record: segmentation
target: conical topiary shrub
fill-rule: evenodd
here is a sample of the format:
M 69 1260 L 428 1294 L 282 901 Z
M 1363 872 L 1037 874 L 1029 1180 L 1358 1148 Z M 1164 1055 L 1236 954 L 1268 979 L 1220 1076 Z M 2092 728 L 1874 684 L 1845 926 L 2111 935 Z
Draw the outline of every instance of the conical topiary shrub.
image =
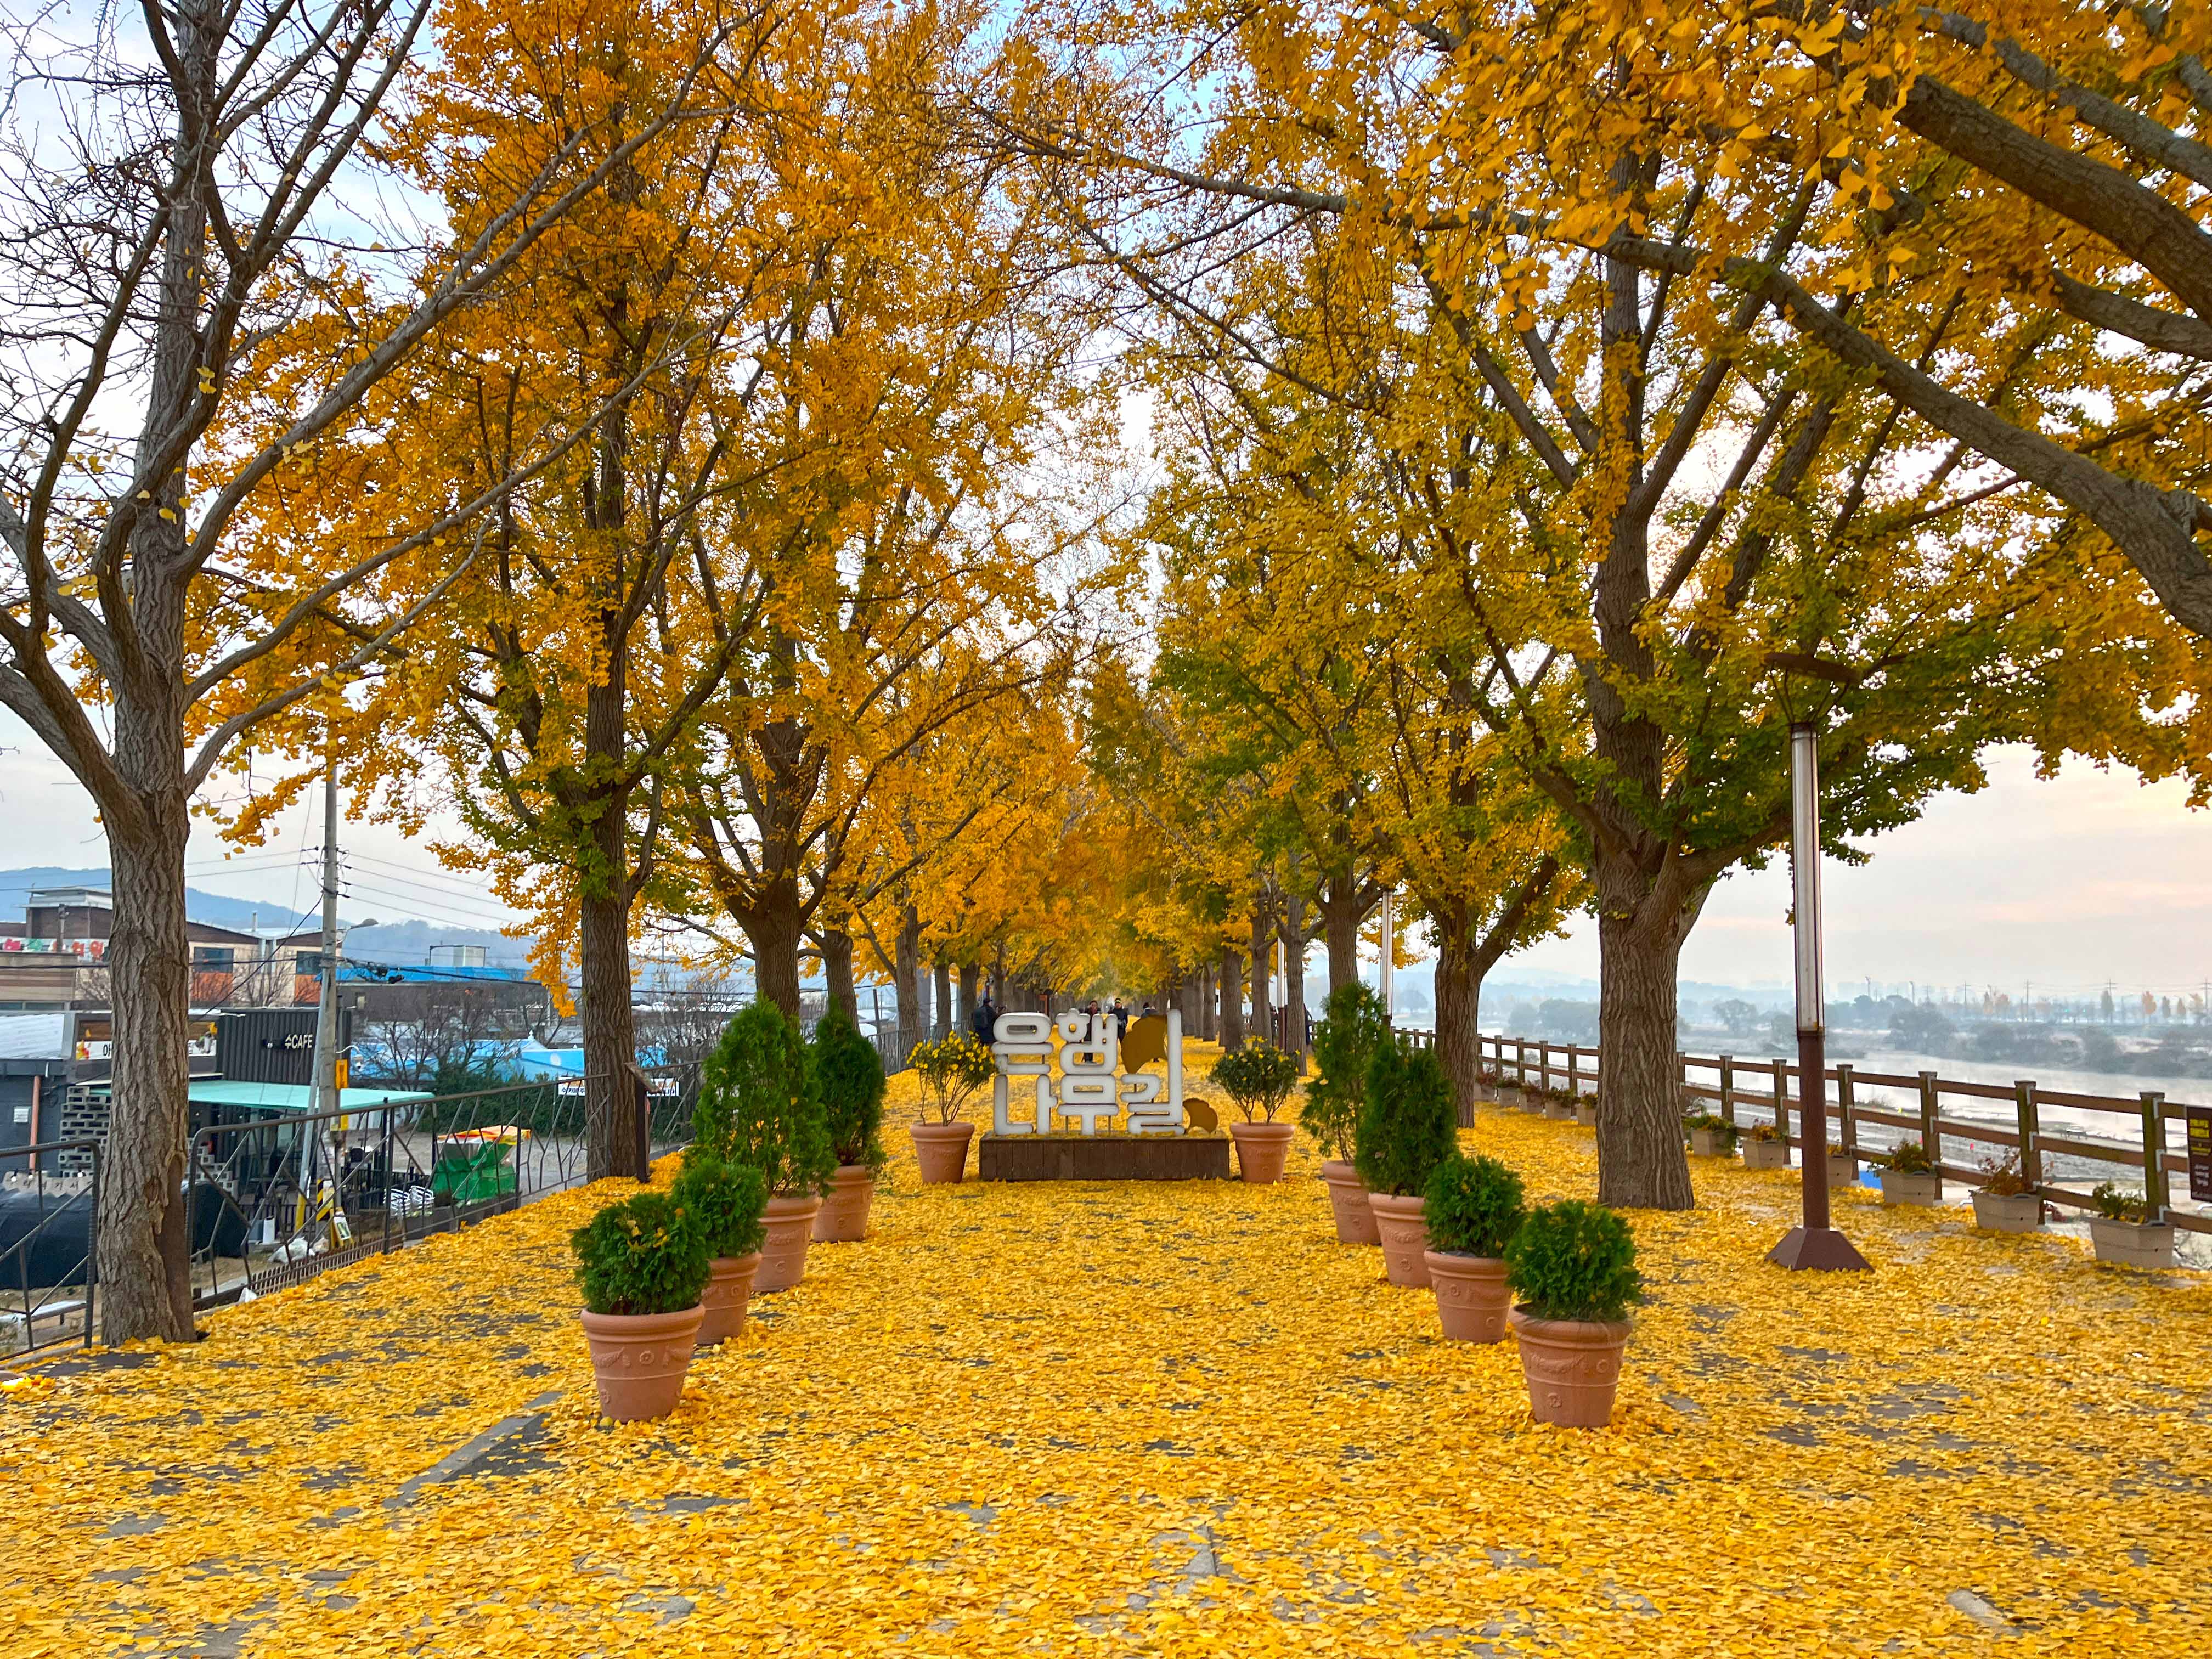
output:
M 830 1193 L 815 1222 L 813 1236 L 817 1241 L 850 1242 L 866 1237 L 873 1187 L 889 1161 L 880 1138 L 886 1082 L 879 1054 L 844 1012 L 833 1005 L 817 1022 L 811 1041 L 812 1068 L 823 1104 L 836 1166 Z
M 1423 1194 L 1433 1170 L 1456 1152 L 1455 1104 L 1451 1082 L 1434 1053 L 1389 1042 L 1377 1048 L 1371 1057 L 1355 1139 L 1354 1169 L 1369 1191 L 1391 1284 L 1411 1288 L 1429 1287 Z
M 1352 1163 L 1358 1115 L 1364 1102 L 1367 1070 L 1376 1049 L 1391 1041 L 1389 1020 L 1379 998 L 1362 983 L 1338 987 L 1329 994 L 1323 1018 L 1313 1034 L 1318 1077 L 1308 1087 L 1299 1121 L 1323 1152 L 1322 1173 L 1330 1197 L 1336 1235 L 1340 1243 L 1379 1244 L 1374 1211 Z
M 796 1024 L 771 1003 L 756 1001 L 732 1020 L 705 1063 L 695 1124 L 698 1144 L 726 1162 L 760 1170 L 770 1194 L 764 1214 L 766 1236 L 754 1289 L 762 1294 L 787 1288 L 803 1278 L 806 1248 L 814 1219 L 837 1169 L 829 1125 L 813 1073 L 810 1050 Z

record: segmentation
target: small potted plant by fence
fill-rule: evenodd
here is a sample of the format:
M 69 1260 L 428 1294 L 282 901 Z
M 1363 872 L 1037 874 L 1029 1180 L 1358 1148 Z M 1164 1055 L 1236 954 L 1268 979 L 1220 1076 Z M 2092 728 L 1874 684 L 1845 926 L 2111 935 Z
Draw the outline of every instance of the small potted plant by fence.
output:
M 1329 1195 L 1336 1236 L 1340 1243 L 1358 1245 L 1380 1244 L 1374 1212 L 1352 1159 L 1358 1115 L 1364 1103 L 1366 1072 L 1376 1048 L 1389 1039 L 1389 1024 L 1378 998 L 1363 984 L 1342 986 L 1329 994 L 1326 1017 L 1314 1033 L 1318 1076 L 1307 1088 L 1299 1120 L 1325 1155 L 1321 1171 Z
M 754 1287 L 757 1293 L 770 1293 L 793 1286 L 803 1278 L 811 1227 L 837 1166 L 807 1044 L 797 1024 L 772 1003 L 758 1001 L 744 1008 L 728 1025 L 702 1067 L 702 1091 L 694 1117 L 696 1142 L 726 1163 L 747 1165 L 761 1171 L 768 1191 L 763 1219 L 765 1236 Z
M 1877 1160 L 1883 1200 L 1886 1206 L 1937 1206 L 1942 1200 L 1942 1180 L 1931 1163 L 1921 1139 L 1904 1139 Z
M 1551 1091 L 1547 1097 L 1544 1115 L 1550 1119 L 1559 1121 L 1571 1121 L 1575 1115 L 1577 1091 L 1562 1088 Z
M 1435 1292 L 1443 1336 L 1449 1340 L 1489 1344 L 1504 1339 L 1511 1297 L 1505 1281 L 1504 1250 L 1526 1214 L 1522 1184 L 1516 1172 L 1496 1159 L 1455 1155 L 1437 1165 L 1425 1189 L 1425 1265 Z
M 671 1194 L 678 1206 L 696 1222 L 704 1237 L 709 1258 L 709 1278 L 701 1297 L 703 1317 L 696 1339 L 699 1346 L 710 1346 L 740 1334 L 744 1328 L 763 1238 L 762 1218 L 768 1196 L 761 1171 L 745 1165 L 730 1165 L 695 1143 L 688 1151 Z
M 2016 1152 L 1984 1160 L 1978 1165 L 1984 1182 L 1971 1194 L 1978 1228 L 2007 1233 L 2030 1233 L 2039 1231 L 2042 1224 L 2042 1201 L 2026 1179 Z
M 1685 1124 L 1692 1153 L 1700 1157 L 1733 1158 L 1739 1137 L 1738 1127 L 1716 1114 L 1702 1111 L 1686 1118 Z
M 674 1410 L 704 1315 L 700 1301 L 709 1276 L 708 1245 L 699 1222 L 671 1195 L 647 1190 L 602 1208 L 571 1240 L 585 1302 L 582 1322 L 589 1346 L 601 1413 L 623 1422 L 662 1417 Z
M 2155 1270 L 2172 1268 L 2176 1264 L 2174 1229 L 2169 1223 L 2150 1222 L 2147 1198 L 2106 1182 L 2097 1187 L 2091 1194 L 2096 1212 L 2089 1221 L 2096 1259 L 2108 1264 Z
M 921 1115 L 909 1128 L 924 1184 L 954 1184 L 963 1179 L 967 1152 L 975 1126 L 960 1116 L 970 1100 L 990 1084 L 997 1070 L 990 1048 L 963 1030 L 915 1046 L 908 1058 L 922 1088 Z
M 1599 1104 L 1597 1093 L 1594 1091 L 1577 1096 L 1574 1107 L 1575 1121 L 1581 1127 L 1595 1127 Z
M 1826 1178 L 1830 1188 L 1856 1184 L 1859 1172 L 1857 1158 L 1855 1152 L 1848 1152 L 1840 1145 L 1831 1143 L 1826 1148 Z
M 1516 1302 L 1508 1318 L 1516 1335 L 1532 1410 L 1538 1421 L 1573 1427 L 1602 1427 L 1610 1421 L 1626 1342 L 1630 1334 L 1629 1309 L 1640 1289 L 1633 1236 L 1620 1216 L 1601 1205 L 1567 1200 L 1531 1211 L 1506 1248 L 1507 1280 Z
M 1377 1047 L 1370 1060 L 1355 1139 L 1354 1163 L 1376 1216 L 1389 1283 L 1411 1289 L 1427 1287 L 1425 1189 L 1437 1165 L 1456 1152 L 1455 1109 L 1451 1083 L 1433 1050 L 1405 1048 L 1394 1041 Z
M 1743 1134 L 1741 1144 L 1745 1166 L 1755 1170 L 1786 1169 L 1789 1165 L 1789 1147 L 1781 1128 L 1771 1121 L 1755 1124 Z
M 1242 1117 L 1228 1125 L 1237 1152 L 1242 1179 L 1254 1184 L 1270 1184 L 1282 1178 L 1294 1126 L 1275 1117 L 1297 1082 L 1301 1065 L 1298 1058 L 1261 1038 L 1251 1038 L 1241 1048 L 1220 1056 L 1211 1074 L 1235 1103 Z
M 818 1242 L 853 1242 L 866 1238 L 873 1188 L 888 1161 L 880 1137 L 886 1081 L 880 1056 L 842 1010 L 833 1005 L 817 1022 L 811 1042 L 812 1066 L 825 1115 L 836 1165 L 830 1190 L 815 1219 L 811 1236 Z

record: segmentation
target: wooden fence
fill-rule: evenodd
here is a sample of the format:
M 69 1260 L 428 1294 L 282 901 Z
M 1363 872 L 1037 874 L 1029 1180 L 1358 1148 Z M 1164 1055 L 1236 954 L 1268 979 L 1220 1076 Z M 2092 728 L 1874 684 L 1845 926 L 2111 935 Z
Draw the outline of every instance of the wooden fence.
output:
M 2185 1123 L 2190 1107 L 2168 1103 L 2162 1091 L 2145 1091 L 2132 1099 L 2045 1089 L 2030 1079 L 2004 1085 L 1941 1078 L 1934 1070 L 1909 1074 L 1862 1071 L 1843 1062 L 1826 1071 L 1831 1130 L 1844 1150 L 1858 1158 L 1887 1150 L 1887 1146 L 1861 1145 L 1861 1128 L 1877 1124 L 1920 1139 L 1940 1176 L 1971 1188 L 1983 1184 L 1984 1171 L 1971 1164 L 1945 1162 L 1948 1141 L 2012 1149 L 2033 1190 L 2050 1204 L 2086 1210 L 2094 1207 L 2089 1193 L 2046 1178 L 2045 1158 L 2063 1155 L 2114 1166 L 2139 1176 L 2153 1214 L 2185 1231 L 2212 1234 L 2212 1214 L 2173 1208 L 2171 1182 L 2178 1164 L 2186 1175 L 2185 1158 L 2168 1146 L 2166 1123 Z M 1685 1111 L 1706 1104 L 1730 1125 L 1762 1121 L 1776 1122 L 1791 1147 L 1802 1145 L 1793 1127 L 1799 1066 L 1790 1058 L 1746 1060 L 1679 1054 L 1677 1068 Z M 1494 1086 L 1595 1093 L 1601 1083 L 1596 1048 L 1502 1036 L 1480 1038 L 1482 1066 Z M 2045 1129 L 2040 1114 L 2051 1106 L 2108 1115 L 2130 1135 L 2125 1139 Z M 1945 1115 L 1946 1098 L 2007 1102 L 2012 1108 L 2009 1122 Z M 1859 1091 L 1875 1087 L 1909 1091 L 1915 1109 L 1898 1112 L 1858 1101 Z M 1432 1046 L 1433 1033 L 1408 1031 L 1403 1036 L 1419 1047 Z

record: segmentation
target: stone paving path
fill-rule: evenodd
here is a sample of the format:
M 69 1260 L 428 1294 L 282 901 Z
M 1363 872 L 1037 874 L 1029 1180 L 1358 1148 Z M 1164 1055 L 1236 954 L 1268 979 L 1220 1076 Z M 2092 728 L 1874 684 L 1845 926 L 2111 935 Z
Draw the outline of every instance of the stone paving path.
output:
M 61 1358 L 0 1395 L 1 1540 L 19 1578 L 15 1654 L 1178 1653 L 1951 1653 L 2166 1654 L 2212 1650 L 2212 1592 L 2201 1552 L 2212 1529 L 2212 1288 L 2200 1274 L 2150 1278 L 2091 1268 L 2071 1243 L 1973 1237 L 1956 1213 L 1898 1215 L 1850 1194 L 1841 1218 L 1881 1270 L 1869 1280 L 1792 1279 L 1758 1261 L 1786 1223 L 1792 1188 L 1776 1177 L 1701 1168 L 1699 1212 L 1636 1219 L 1650 1286 L 1614 1428 L 1572 1436 L 1529 1424 L 1513 1351 L 1441 1342 L 1429 1298 L 1381 1284 L 1376 1254 L 1335 1245 L 1309 1151 L 1283 1186 L 920 1188 L 902 1158 L 865 1243 L 817 1247 L 806 1283 L 765 1303 L 745 1340 L 702 1357 L 675 1419 L 618 1429 L 593 1421 L 564 1239 L 599 1197 L 579 1193 L 219 1316 L 195 1348 Z M 1489 1114 L 1467 1140 L 1509 1158 L 1542 1198 L 1588 1191 L 1594 1168 L 1587 1131 Z

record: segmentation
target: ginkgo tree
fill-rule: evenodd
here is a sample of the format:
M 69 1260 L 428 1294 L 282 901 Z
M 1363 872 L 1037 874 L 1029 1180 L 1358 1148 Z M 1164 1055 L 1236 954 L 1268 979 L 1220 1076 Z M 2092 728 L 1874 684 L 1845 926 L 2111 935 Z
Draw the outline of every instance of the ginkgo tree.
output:
M 1760 295 L 1666 282 L 1605 251 L 1565 250 L 1508 216 L 1467 210 L 1502 178 L 1535 184 L 1544 157 L 1510 143 L 1512 118 L 1547 94 L 1515 54 L 1462 54 L 1437 74 L 1431 18 L 1338 9 L 1294 18 L 1172 6 L 1151 15 L 1160 58 L 1199 64 L 1209 100 L 1200 149 L 1135 153 L 1116 131 L 1083 131 L 1044 88 L 1019 112 L 1072 215 L 1169 318 L 1223 356 L 1358 414 L 1390 459 L 1370 478 L 1378 558 L 1372 599 L 1407 639 L 1474 641 L 1482 664 L 1468 710 L 1565 820 L 1597 915 L 1601 963 L 1601 1199 L 1674 1208 L 1693 1201 L 1680 1139 L 1674 1041 L 1678 954 L 1716 880 L 1775 847 L 1786 828 L 1785 729 L 1796 719 L 1822 726 L 1831 850 L 1855 857 L 1846 836 L 1902 823 L 1937 788 L 1974 786 L 1980 748 L 2007 738 L 2074 745 L 2167 769 L 2186 754 L 2190 704 L 2173 701 L 2191 667 L 2160 626 L 2115 630 L 2142 615 L 2079 568 L 2101 555 L 2009 493 L 1981 489 L 1911 412 L 1807 348 Z M 1726 181 L 1790 161 L 1721 154 L 1698 128 L 1655 129 L 1616 157 L 1645 223 L 1693 241 L 1741 205 Z M 1846 257 L 1867 233 L 1814 179 L 1760 223 L 1770 261 L 1808 241 Z M 1552 62 L 1551 98 L 1606 83 L 1601 34 Z M 1973 329 L 1988 297 L 1936 274 L 1917 303 Z M 1271 260 L 1304 286 L 1303 307 L 1281 305 Z M 1303 234 L 1315 251 L 1273 259 Z
M 703 15 L 614 131 L 589 98 L 540 112 L 544 131 L 528 154 L 481 149 L 461 112 L 490 96 L 532 97 L 523 65 L 545 35 L 573 27 L 574 8 L 523 5 L 489 14 L 406 0 L 321 0 L 257 10 L 183 0 L 92 28 L 51 10 L 10 18 L 4 33 L 8 167 L 0 190 L 0 278 L 7 294 L 9 392 L 0 450 L 0 535 L 9 566 L 0 591 L 0 700 L 71 770 L 98 807 L 109 845 L 116 927 L 107 955 L 116 1042 L 100 1202 L 101 1323 L 111 1340 L 191 1334 L 185 1182 L 188 971 L 184 861 L 193 799 L 245 735 L 378 660 L 444 596 L 484 532 L 484 514 L 574 439 L 571 432 L 537 433 L 501 472 L 357 536 L 337 526 L 270 560 L 254 556 L 258 532 L 311 467 L 351 466 L 374 477 L 390 465 L 380 404 L 396 372 L 459 314 L 501 289 L 551 231 L 694 112 L 728 20 Z M 383 187 L 400 172 L 445 179 L 475 210 L 449 223 L 394 222 Z

